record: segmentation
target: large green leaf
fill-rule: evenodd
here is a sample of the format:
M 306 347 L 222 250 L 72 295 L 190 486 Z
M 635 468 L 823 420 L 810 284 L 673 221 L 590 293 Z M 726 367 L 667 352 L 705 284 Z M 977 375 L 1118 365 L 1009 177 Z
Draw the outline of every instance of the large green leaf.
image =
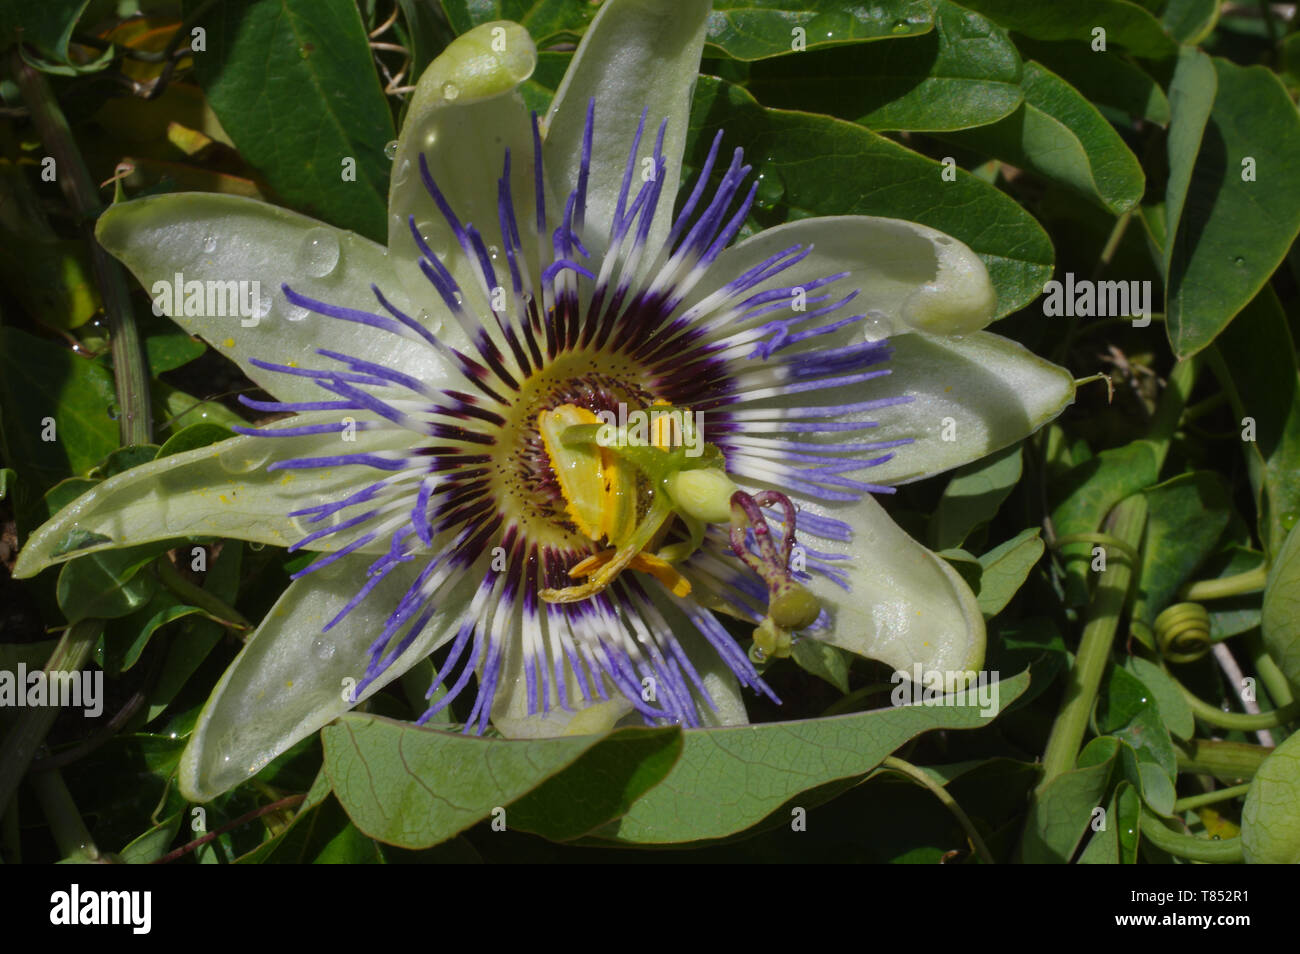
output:
M 1170 121 L 1170 104 L 1159 83 L 1139 67 L 1117 56 L 1108 57 L 1104 62 L 1104 69 L 1098 69 L 1098 55 L 1085 40 L 1047 41 L 1017 37 L 1017 45 L 1023 55 L 1039 62 L 1066 81 L 1095 105 L 1112 107 L 1125 113 L 1163 126 Z
M 215 113 L 242 153 L 288 204 L 301 211 L 380 241 L 386 235 L 386 199 L 390 163 L 382 151 L 395 134 L 389 107 L 380 87 L 363 25 L 354 0 L 230 0 L 217 6 L 205 18 L 207 50 L 195 56 L 195 72 Z
M 521 826 L 574 838 L 620 814 L 633 798 L 664 775 L 675 761 L 673 745 L 680 746 L 677 730 L 622 729 L 603 736 L 579 736 L 534 740 L 487 739 L 423 728 L 370 715 L 348 714 L 322 730 L 326 766 L 335 794 L 355 824 L 370 837 L 405 848 L 425 848 L 445 840 L 484 819 L 502 819 L 507 827 Z M 527 796 L 515 819 L 510 806 Z
M 814 720 L 686 731 L 683 755 L 667 778 L 638 801 L 621 820 L 596 833 L 598 838 L 626 843 L 672 844 L 728 837 L 771 818 L 777 824 L 790 824 L 793 808 L 812 807 L 822 800 L 812 789 L 866 774 L 905 741 L 933 728 L 976 728 L 989 722 L 979 705 L 951 706 L 902 705 L 876 711 Z M 1028 687 L 1027 672 L 997 684 L 996 710 L 1000 712 Z
M 1270 654 L 1294 685 L 1300 686 L 1300 530 L 1292 528 L 1270 571 L 1263 601 L 1261 620 L 1264 641 Z
M 850 6 L 833 0 L 714 0 L 707 43 L 734 59 L 752 60 L 799 50 L 885 38 L 914 36 L 929 31 L 933 24 L 931 5 L 923 0 L 885 0 L 867 5 Z
M 1216 57 L 1217 92 L 1187 189 L 1187 199 L 1167 250 L 1166 299 L 1168 334 L 1175 353 L 1181 357 L 1196 353 L 1210 343 L 1262 288 L 1300 232 L 1300 178 L 1294 174 L 1294 157 L 1300 153 L 1300 120 L 1294 103 L 1275 74 L 1262 66 L 1242 67 Z
M 1165 195 L 1163 270 L 1168 276 L 1174 244 L 1168 241 L 1168 235 L 1177 229 L 1182 216 L 1205 129 L 1215 98 L 1218 81 L 1212 60 L 1203 52 L 1192 47 L 1185 47 L 1180 52 L 1169 90 L 1171 117 L 1166 147 L 1169 169 Z
M 709 22 L 708 44 L 721 54 L 740 60 L 752 60 L 793 52 L 796 48 L 807 49 L 924 33 L 932 29 L 932 6 L 925 0 L 885 0 L 849 8 L 835 0 L 716 0 Z M 514 20 L 526 26 L 539 48 L 577 39 L 584 33 L 598 6 L 573 0 L 441 0 L 449 21 L 458 34 L 476 25 L 496 19 Z
M 757 157 L 759 217 L 764 227 L 782 220 L 837 214 L 861 214 L 905 219 L 922 223 L 961 240 L 982 258 L 998 293 L 997 315 L 1005 315 L 1036 299 L 1052 269 L 1052 245 L 1034 219 L 1010 198 L 962 170 L 955 170 L 955 181 L 945 181 L 945 167 L 859 126 L 826 116 L 763 108 L 742 88 L 715 78 L 702 76 L 696 89 L 685 162 L 698 169 L 717 129 L 724 128 L 729 142 L 745 143 L 749 155 Z
M 1257 506 L 1259 534 L 1266 552 L 1275 555 L 1288 531 L 1300 521 L 1300 369 L 1297 365 L 1296 347 L 1279 300 L 1271 287 L 1265 287 L 1218 339 L 1211 354 L 1219 382 L 1227 394 L 1238 426 Z
M 1139 201 L 1146 185 L 1141 165 L 1114 129 L 1088 101 L 1066 81 L 1032 60 L 1024 65 L 1022 73 L 1023 105 L 1008 117 L 991 125 L 943 135 L 945 139 L 1032 171 L 1085 195 L 1116 215 L 1130 209 Z
M 1280 864 L 1300 864 L 1300 733 L 1291 736 L 1266 758 L 1254 777 L 1243 808 L 1241 834 L 1245 860 L 1249 863 Z
M 1023 860 L 1028 863 L 1065 863 L 1072 856 L 1094 816 L 1094 809 L 1101 806 L 1121 758 L 1122 743 L 1110 736 L 1093 740 L 1079 756 L 1079 767 L 1063 772 L 1038 791 L 1032 801 L 1021 848 Z
M 938 0 L 934 30 L 921 36 L 880 45 L 870 57 L 853 47 L 818 54 L 775 59 L 752 67 L 747 87 L 763 104 L 784 108 L 814 108 L 877 130 L 954 130 L 993 122 L 1011 113 L 1020 103 L 1020 58 L 1004 31 L 980 16 L 947 0 Z
M 1121 0 L 1071 0 L 1067 2 L 1045 3 L 1040 0 L 963 0 L 963 5 L 978 11 L 1006 28 L 1036 39 L 1049 40 L 1094 40 L 1096 28 L 1104 30 L 1106 52 L 1098 51 L 1098 55 L 1123 50 L 1135 56 L 1158 59 L 1176 55 L 1177 46 L 1153 15 L 1139 5 Z

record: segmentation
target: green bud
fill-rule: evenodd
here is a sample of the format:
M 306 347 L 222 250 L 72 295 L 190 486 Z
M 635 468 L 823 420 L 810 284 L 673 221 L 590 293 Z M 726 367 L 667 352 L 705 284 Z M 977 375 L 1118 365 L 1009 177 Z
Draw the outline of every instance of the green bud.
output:
M 809 590 L 797 583 L 791 583 L 788 587 L 784 587 L 771 601 L 769 608 L 769 617 L 778 627 L 788 630 L 801 630 L 812 624 L 819 615 L 821 608 L 820 602 Z
M 714 468 L 702 468 L 690 470 L 681 470 L 669 476 L 666 481 L 667 489 L 677 509 L 694 518 L 709 523 L 725 523 L 730 521 L 731 514 L 730 503 L 731 496 L 739 489 L 722 470 Z

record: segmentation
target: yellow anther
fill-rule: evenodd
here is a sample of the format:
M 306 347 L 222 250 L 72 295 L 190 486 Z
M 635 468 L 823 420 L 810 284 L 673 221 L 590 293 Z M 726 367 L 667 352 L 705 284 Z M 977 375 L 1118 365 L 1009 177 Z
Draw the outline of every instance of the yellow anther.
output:
M 577 529 L 592 540 L 606 539 L 616 544 L 632 530 L 636 513 L 636 477 L 611 451 L 590 444 L 573 447 L 562 444 L 562 434 L 571 426 L 601 423 L 592 411 L 570 404 L 539 412 L 538 429 L 565 502 L 568 515 Z
M 649 574 L 662 583 L 675 595 L 684 597 L 691 593 L 691 583 L 669 563 L 657 556 L 646 552 L 638 552 L 627 564 L 627 568 Z M 610 549 L 589 556 L 570 569 L 569 574 L 572 578 L 579 579 L 595 576 L 599 578 L 603 575 L 601 571 L 618 555 L 618 551 Z

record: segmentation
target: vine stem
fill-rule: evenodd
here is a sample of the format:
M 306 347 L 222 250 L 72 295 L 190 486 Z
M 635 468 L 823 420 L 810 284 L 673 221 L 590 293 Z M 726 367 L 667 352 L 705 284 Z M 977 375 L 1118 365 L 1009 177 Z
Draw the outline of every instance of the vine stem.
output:
M 99 861 L 100 854 L 83 820 L 59 771 L 51 770 L 32 775 L 31 783 L 49 823 L 59 850 L 64 859 Z
M 1293 702 L 1270 711 L 1258 713 L 1242 713 L 1226 712 L 1201 699 L 1170 675 L 1179 688 L 1183 697 L 1196 717 L 1209 724 L 1220 728 L 1245 732 L 1254 732 L 1281 727 L 1295 720 L 1300 714 L 1300 703 Z
M 1266 757 L 1272 752 L 1272 748 L 1246 743 L 1214 740 L 1194 739 L 1186 745 L 1186 751 L 1179 751 L 1177 758 L 1179 774 L 1205 774 L 1227 779 L 1251 779 Z
M 888 756 L 881 763 L 882 768 L 894 771 L 905 776 L 930 791 L 949 811 L 957 820 L 964 830 L 982 861 L 987 864 L 996 864 L 994 858 L 969 817 L 948 791 L 920 768 L 911 763 L 893 756 Z
M 23 60 L 18 45 L 10 50 L 10 67 L 42 141 L 55 160 L 56 178 L 83 228 L 90 248 L 93 268 L 108 323 L 113 361 L 121 440 L 124 446 L 147 444 L 153 439 L 148 375 L 141 341 L 131 308 L 129 287 L 121 268 L 95 238 L 91 224 L 103 208 L 96 187 L 61 109 L 46 77 Z
M 192 841 L 153 861 L 152 864 L 166 864 L 179 858 L 214 840 L 221 835 L 269 813 L 296 806 L 305 800 L 306 794 L 294 794 L 248 812 L 223 826 Z
M 1128 553 L 1138 548 L 1146 521 L 1147 505 L 1144 495 L 1136 494 L 1118 503 L 1108 518 L 1106 531 L 1124 543 L 1128 550 L 1116 548 L 1121 559 L 1112 559 L 1102 573 L 1089 605 L 1088 618 L 1065 690 L 1065 701 L 1053 725 L 1043 757 L 1043 776 L 1038 788 L 1039 792 L 1057 776 L 1073 767 L 1087 727 L 1089 718 L 1110 653 L 1134 569 Z
M 1219 789 L 1199 795 L 1187 797 L 1176 801 L 1174 805 L 1174 813 L 1179 816 L 1184 812 L 1235 798 L 1247 794 L 1250 787 L 1249 782 L 1235 786 Z
M 1179 598 L 1193 602 L 1225 598 L 1264 590 L 1268 575 L 1268 566 L 1264 564 L 1254 569 L 1230 576 L 1216 579 L 1196 581 L 1186 585 L 1179 591 Z
M 1168 853 L 1188 860 L 1222 864 L 1241 863 L 1243 859 L 1243 849 L 1240 837 L 1218 840 L 1197 837 L 1171 830 L 1155 815 L 1144 810 L 1141 816 L 1142 825 L 1141 832 L 1152 844 Z
M 26 773 L 36 751 L 53 725 L 59 711 L 57 706 L 20 708 L 0 750 L 0 815 L 7 809 L 19 783 Z M 66 630 L 53 651 L 45 667 L 47 673 L 62 671 L 71 672 L 79 671 L 88 659 L 104 628 L 104 620 L 91 618 L 79 621 Z

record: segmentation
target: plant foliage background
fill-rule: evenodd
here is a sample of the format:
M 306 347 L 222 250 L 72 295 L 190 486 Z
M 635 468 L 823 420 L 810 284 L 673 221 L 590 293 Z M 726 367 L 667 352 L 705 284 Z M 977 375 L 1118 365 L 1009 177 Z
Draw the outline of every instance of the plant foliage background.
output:
M 975 588 L 989 625 L 988 669 L 1002 674 L 1001 713 L 991 724 L 967 709 L 891 708 L 886 668 L 811 645 L 766 672 L 787 706 L 751 705 L 756 730 L 623 729 L 607 736 L 509 744 L 413 729 L 429 664 L 195 814 L 168 782 L 199 708 L 238 648 L 248 620 L 258 620 L 306 558 L 223 540 L 184 540 L 81 558 L 21 584 L 0 573 L 0 670 L 45 665 L 69 622 L 104 620 L 92 665 L 106 672 L 107 708 L 97 721 L 68 712 L 34 734 L 31 712 L 0 708 L 0 851 L 8 862 L 106 855 L 133 862 L 681 860 L 670 845 L 699 860 L 1064 861 L 1296 860 L 1300 855 L 1300 749 L 1283 745 L 1297 724 L 1300 618 L 1300 380 L 1297 376 L 1300 33 L 1281 5 L 1193 0 L 880 0 L 865 6 L 810 0 L 716 0 L 686 154 L 698 166 L 717 127 L 753 161 L 762 182 L 748 231 L 811 215 L 870 214 L 915 220 L 957 236 L 984 258 L 999 293 L 999 331 L 1084 378 L 1104 371 L 1114 384 L 1084 383 L 1071 410 L 1025 443 L 883 501 L 902 526 L 950 560 Z M 543 53 L 525 96 L 542 112 L 596 6 L 581 0 L 254 0 L 179 4 L 163 0 L 3 0 L 0 17 L 6 76 L 0 85 L 0 393 L 0 557 L 8 569 L 26 534 L 92 483 L 144 460 L 217 441 L 244 418 L 232 396 L 252 389 L 232 365 L 152 312 L 141 288 L 130 291 L 130 312 L 144 343 L 155 427 L 152 443 L 121 448 L 109 331 L 88 227 L 113 197 L 196 189 L 264 198 L 383 242 L 389 143 L 400 123 L 406 87 L 453 36 L 489 19 L 523 22 Z M 1078 280 L 1150 282 L 1154 320 L 1049 315 L 1042 289 L 1068 273 Z M 1054 724 L 1086 724 L 1086 747 L 1043 759 Z M 54 142 L 33 123 L 37 83 L 68 121 Z M 79 160 L 96 188 L 75 196 L 66 178 Z M 342 156 L 356 159 L 355 182 L 339 176 Z M 59 179 L 43 176 L 47 155 L 59 160 Z

